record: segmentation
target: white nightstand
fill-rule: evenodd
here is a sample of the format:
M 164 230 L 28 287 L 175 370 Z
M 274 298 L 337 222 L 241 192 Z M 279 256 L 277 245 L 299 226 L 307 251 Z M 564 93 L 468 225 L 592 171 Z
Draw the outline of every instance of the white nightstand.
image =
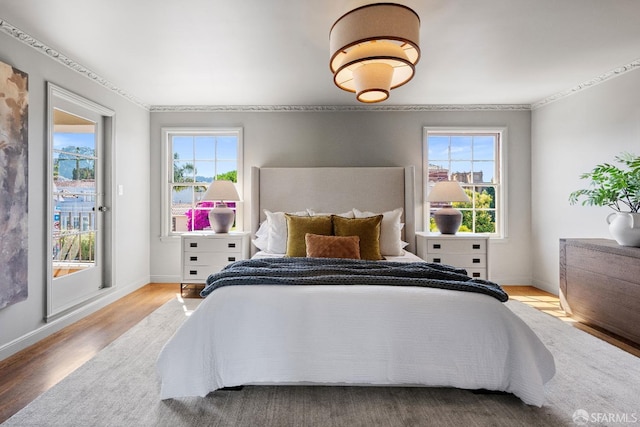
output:
M 489 236 L 484 234 L 462 233 L 454 235 L 445 235 L 437 233 L 420 232 L 416 232 L 416 253 L 419 257 L 428 262 L 445 264 L 466 269 L 469 276 L 482 279 L 488 280 L 488 242 Z
M 225 234 L 216 234 L 212 232 L 191 232 L 181 235 L 181 252 L 182 256 L 181 269 L 181 292 L 188 284 L 204 284 L 209 275 L 219 271 L 225 266 L 233 262 L 249 258 L 250 242 L 250 232 L 233 232 Z

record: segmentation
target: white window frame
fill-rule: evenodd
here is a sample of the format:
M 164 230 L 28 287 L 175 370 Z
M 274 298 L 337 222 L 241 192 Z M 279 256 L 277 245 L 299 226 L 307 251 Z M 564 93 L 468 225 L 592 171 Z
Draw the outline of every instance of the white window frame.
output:
M 236 203 L 236 229 L 243 230 L 243 158 L 243 128 L 239 127 L 165 127 L 161 128 L 163 144 L 162 142 L 161 216 L 161 239 L 168 239 L 172 240 L 185 233 L 183 231 L 177 232 L 171 231 L 171 207 L 172 209 L 171 185 L 173 181 L 172 173 L 173 163 L 173 151 L 171 145 L 171 137 L 174 135 L 211 135 L 215 136 L 232 135 L 236 136 L 238 141 L 237 152 L 237 181 L 236 186 L 241 201 Z
M 428 167 L 429 163 L 428 152 L 428 136 L 433 135 L 470 134 L 498 134 L 499 136 L 497 155 L 495 159 L 496 165 L 496 175 L 500 178 L 496 184 L 496 228 L 495 232 L 489 234 L 492 239 L 507 239 L 507 210 L 508 202 L 506 197 L 508 193 L 507 188 L 508 179 L 507 172 L 507 129 L 504 127 L 423 127 L 423 229 L 428 232 L 430 229 L 430 204 L 427 200 L 429 185 L 429 172 Z

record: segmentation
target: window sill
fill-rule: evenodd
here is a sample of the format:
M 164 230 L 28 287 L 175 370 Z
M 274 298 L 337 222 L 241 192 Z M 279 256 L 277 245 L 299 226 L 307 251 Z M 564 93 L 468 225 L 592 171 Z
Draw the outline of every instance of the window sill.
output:
M 174 235 L 166 235 L 160 236 L 160 241 L 164 243 L 180 243 L 180 235 L 178 234 Z

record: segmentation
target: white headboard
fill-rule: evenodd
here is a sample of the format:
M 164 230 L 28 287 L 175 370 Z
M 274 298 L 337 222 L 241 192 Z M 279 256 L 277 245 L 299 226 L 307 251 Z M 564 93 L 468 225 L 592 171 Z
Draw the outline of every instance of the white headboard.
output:
M 301 168 L 263 168 L 251 167 L 251 232 L 255 234 L 261 221 L 265 220 L 264 210 L 291 212 L 303 210 L 309 208 L 321 212 L 341 213 L 356 208 L 363 211 L 384 212 L 403 206 L 404 240 L 409 243 L 408 251 L 415 252 L 415 174 L 413 165 L 406 167 L 323 167 Z

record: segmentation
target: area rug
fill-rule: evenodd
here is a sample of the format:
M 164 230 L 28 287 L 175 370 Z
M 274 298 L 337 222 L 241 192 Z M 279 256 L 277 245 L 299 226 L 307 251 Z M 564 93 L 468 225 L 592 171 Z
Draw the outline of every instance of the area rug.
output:
M 533 328 L 555 356 L 557 375 L 547 384 L 545 405 L 541 408 L 528 406 L 512 395 L 483 393 L 447 388 L 291 386 L 247 386 L 240 390 L 221 390 L 210 394 L 205 398 L 186 398 L 163 401 L 159 400 L 159 384 L 155 370 L 155 360 L 161 348 L 196 305 L 199 300 L 172 300 L 161 307 L 107 347 L 91 360 L 4 423 L 2 427 L 17 426 L 252 426 L 506 426 L 628 425 L 640 422 L 640 359 L 577 329 L 549 315 L 516 301 L 508 301 L 507 306 Z

